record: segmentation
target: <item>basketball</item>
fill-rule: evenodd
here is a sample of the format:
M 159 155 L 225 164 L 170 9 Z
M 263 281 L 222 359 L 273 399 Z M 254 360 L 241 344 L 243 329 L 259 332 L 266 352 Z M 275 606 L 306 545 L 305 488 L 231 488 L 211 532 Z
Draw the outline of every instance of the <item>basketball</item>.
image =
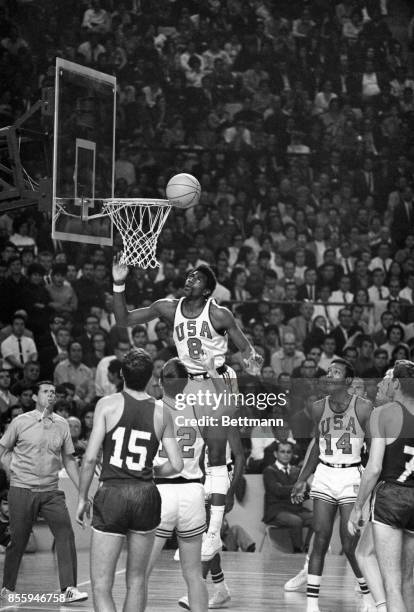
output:
M 168 183 L 166 189 L 166 196 L 172 205 L 182 209 L 186 209 L 197 204 L 198 203 L 201 191 L 201 187 L 199 182 L 193 175 L 182 173 L 172 177 Z

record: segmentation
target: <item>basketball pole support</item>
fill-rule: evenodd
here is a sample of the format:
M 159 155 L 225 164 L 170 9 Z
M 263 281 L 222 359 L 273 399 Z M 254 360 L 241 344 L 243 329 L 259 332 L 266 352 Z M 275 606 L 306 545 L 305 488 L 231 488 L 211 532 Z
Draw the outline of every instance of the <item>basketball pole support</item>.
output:
M 37 205 L 41 211 L 49 212 L 52 208 L 51 204 L 52 186 L 51 171 L 45 162 L 45 176 L 39 180 L 38 186 L 33 186 L 24 175 L 20 152 L 20 144 L 37 140 L 43 142 L 45 146 L 51 132 L 48 128 L 43 126 L 45 117 L 53 119 L 53 105 L 49 102 L 52 98 L 50 90 L 54 88 L 46 88 L 42 93 L 42 99 L 38 101 L 12 125 L 0 128 L 0 150 L 3 160 L 0 164 L 0 213 L 14 209 Z M 25 128 L 25 124 L 40 112 L 41 114 L 41 125 L 40 129 Z M 47 156 L 45 152 L 45 161 Z

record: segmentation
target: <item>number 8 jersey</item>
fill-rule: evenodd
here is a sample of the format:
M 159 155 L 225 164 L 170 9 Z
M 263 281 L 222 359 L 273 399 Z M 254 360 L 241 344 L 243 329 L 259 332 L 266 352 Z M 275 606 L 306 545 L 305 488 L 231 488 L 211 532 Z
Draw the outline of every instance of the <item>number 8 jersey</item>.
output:
M 221 334 L 215 330 L 210 318 L 210 307 L 215 298 L 208 298 L 202 311 L 198 317 L 193 318 L 189 318 L 183 315 L 182 310 L 182 303 L 185 298 L 181 298 L 177 305 L 174 320 L 173 338 L 177 349 L 178 357 L 185 365 L 190 373 L 195 374 L 205 371 L 199 361 L 203 349 L 207 349 L 215 358 L 216 367 L 223 366 L 228 342 L 226 333 Z
M 341 413 L 334 412 L 330 406 L 328 395 L 325 399 L 324 410 L 318 426 L 319 436 L 320 460 L 331 465 L 340 464 L 352 465 L 359 462 L 361 458 L 361 451 L 364 441 L 365 433 L 360 424 L 355 409 L 355 405 L 358 395 L 353 395 L 347 409 Z

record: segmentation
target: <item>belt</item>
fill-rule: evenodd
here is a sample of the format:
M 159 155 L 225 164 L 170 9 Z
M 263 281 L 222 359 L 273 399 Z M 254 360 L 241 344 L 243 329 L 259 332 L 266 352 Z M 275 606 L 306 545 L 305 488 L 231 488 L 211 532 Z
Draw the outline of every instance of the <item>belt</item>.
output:
M 202 484 L 202 482 L 201 478 L 195 479 L 186 479 L 185 477 L 177 476 L 179 477 L 165 478 L 155 478 L 155 483 L 156 485 L 163 484 L 175 484 L 173 485 L 182 484 L 186 484 L 195 483 Z
M 361 462 L 359 462 L 351 464 L 331 464 L 320 459 L 319 462 L 329 467 L 336 469 L 341 468 L 345 468 L 356 467 L 361 466 Z
M 202 379 L 209 379 L 210 375 L 206 372 L 197 372 L 193 373 L 189 372 L 188 375 L 191 380 Z M 223 375 L 227 370 L 227 367 L 224 363 L 223 365 L 217 368 L 216 367 L 216 371 L 219 375 Z

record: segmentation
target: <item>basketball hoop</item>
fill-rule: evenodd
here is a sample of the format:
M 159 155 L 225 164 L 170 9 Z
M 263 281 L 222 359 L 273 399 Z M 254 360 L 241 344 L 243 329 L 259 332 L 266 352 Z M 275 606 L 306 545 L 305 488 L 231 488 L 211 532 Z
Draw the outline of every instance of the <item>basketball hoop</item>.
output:
M 171 206 L 168 200 L 142 199 L 135 198 L 125 199 L 115 199 L 104 199 L 102 213 L 110 217 L 121 236 L 123 242 L 124 250 L 120 259 L 120 263 L 132 266 L 138 266 L 145 269 L 158 267 L 159 263 L 155 256 L 158 237 L 171 210 Z

